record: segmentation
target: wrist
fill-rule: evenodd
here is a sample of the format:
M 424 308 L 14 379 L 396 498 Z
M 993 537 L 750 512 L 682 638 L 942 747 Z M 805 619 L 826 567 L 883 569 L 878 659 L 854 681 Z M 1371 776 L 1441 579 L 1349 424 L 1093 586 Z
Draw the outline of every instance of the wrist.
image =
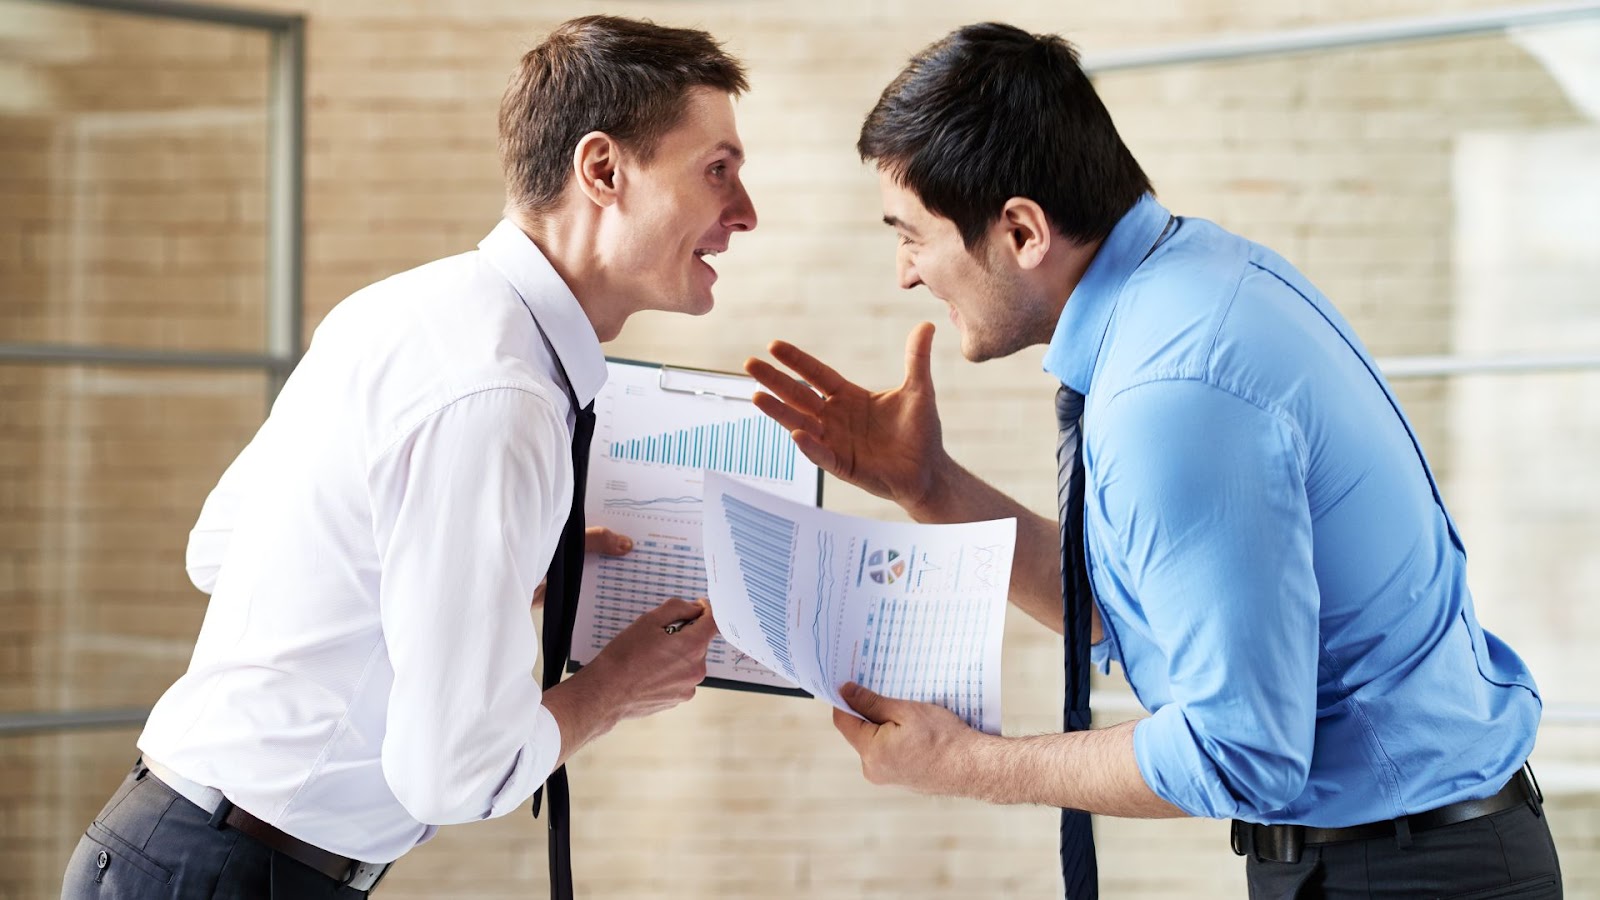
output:
M 966 770 L 956 773 L 960 795 L 974 800 L 999 805 L 1013 805 L 1030 801 L 1020 795 L 1016 785 L 1010 780 L 1019 767 L 1016 755 L 1021 749 L 1019 740 L 973 730 L 968 747 L 962 755 Z
M 949 519 L 948 509 L 957 492 L 956 488 L 962 477 L 969 474 L 940 448 L 936 457 L 922 468 L 922 477 L 916 485 L 914 492 L 899 500 L 899 504 L 915 521 L 927 523 L 945 522 Z
M 596 672 L 593 663 L 544 692 L 542 704 L 555 720 L 561 739 L 560 763 L 564 763 L 574 753 L 590 742 L 613 729 L 620 721 L 621 703 L 604 671 Z

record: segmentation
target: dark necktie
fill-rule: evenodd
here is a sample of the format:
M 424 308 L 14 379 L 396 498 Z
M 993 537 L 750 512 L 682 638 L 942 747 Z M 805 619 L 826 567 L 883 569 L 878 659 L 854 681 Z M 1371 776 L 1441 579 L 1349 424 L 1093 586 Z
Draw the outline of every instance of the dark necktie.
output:
M 584 501 L 589 450 L 595 424 L 595 414 L 591 403 L 576 414 L 572 448 L 572 459 L 574 483 L 572 506 L 547 573 L 543 631 L 543 686 L 547 690 L 559 682 L 567 665 L 577 611 L 585 553 L 585 524 Z M 570 900 L 573 896 L 570 827 L 570 797 L 566 770 L 564 765 L 551 774 L 544 787 L 549 796 L 549 866 L 552 900 Z M 539 813 L 542 796 L 536 792 L 531 809 L 536 817 Z
M 1057 393 L 1056 405 L 1059 433 L 1057 448 L 1065 647 L 1065 683 L 1064 722 L 1066 732 L 1086 730 L 1090 727 L 1089 692 L 1092 595 L 1084 555 L 1084 470 L 1081 451 L 1081 420 L 1085 396 L 1063 385 Z M 1062 809 L 1060 850 L 1066 900 L 1095 900 L 1098 896 L 1097 868 L 1090 814 L 1078 810 Z

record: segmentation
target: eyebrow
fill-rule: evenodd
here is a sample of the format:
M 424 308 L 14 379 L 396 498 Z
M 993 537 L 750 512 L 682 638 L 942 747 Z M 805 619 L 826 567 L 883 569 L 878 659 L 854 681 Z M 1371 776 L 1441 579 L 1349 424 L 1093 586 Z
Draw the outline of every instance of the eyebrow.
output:
M 885 214 L 882 219 L 885 224 L 889 226 L 903 231 L 915 237 L 919 233 L 907 223 L 893 215 Z
M 739 147 L 728 141 L 719 142 L 710 155 L 727 154 L 737 161 L 743 162 L 745 156 L 744 151 Z

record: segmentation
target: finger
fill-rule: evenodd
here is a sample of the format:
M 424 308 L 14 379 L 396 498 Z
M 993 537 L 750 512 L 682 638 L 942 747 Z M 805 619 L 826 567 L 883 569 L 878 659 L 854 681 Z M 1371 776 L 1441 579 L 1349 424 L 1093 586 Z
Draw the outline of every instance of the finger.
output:
M 835 727 L 858 754 L 864 756 L 878 727 L 875 723 L 865 721 L 835 707 L 833 711 L 833 722 Z
M 670 598 L 654 609 L 640 617 L 662 626 L 675 621 L 687 620 L 692 621 L 701 617 L 706 611 L 706 607 L 700 604 L 679 598 Z
M 632 540 L 626 536 L 612 531 L 602 526 L 595 526 L 585 529 L 585 550 L 589 553 L 596 553 L 612 556 L 623 556 L 632 550 L 633 544 Z
M 801 453 L 823 470 L 838 477 L 845 478 L 839 471 L 837 453 L 810 432 L 802 430 L 791 431 L 791 436 Z
M 792 377 L 760 359 L 750 358 L 744 364 L 745 371 L 785 403 L 801 411 L 813 416 L 820 414 L 823 406 L 823 400 L 810 386 Z
M 706 601 L 702 598 L 699 602 L 702 613 L 693 621 L 681 629 L 680 634 L 686 635 L 685 640 L 697 644 L 699 652 L 704 653 L 712 640 L 716 637 L 719 632 L 714 618 Z
M 820 426 L 816 419 L 797 410 L 769 394 L 758 392 L 752 396 L 752 401 L 757 408 L 788 431 L 805 430 L 818 430 Z
M 931 347 L 936 326 L 929 322 L 922 322 L 914 327 L 908 337 L 906 349 L 906 373 L 904 385 L 908 387 L 920 387 L 932 390 L 931 366 Z
M 773 357 L 797 373 L 803 379 L 815 387 L 826 397 L 852 385 L 837 372 L 811 355 L 784 341 L 774 341 L 769 346 L 769 351 Z
M 850 707 L 873 723 L 881 724 L 891 720 L 891 707 L 895 702 L 876 693 L 858 684 L 851 682 L 842 686 L 840 690 L 841 696 Z

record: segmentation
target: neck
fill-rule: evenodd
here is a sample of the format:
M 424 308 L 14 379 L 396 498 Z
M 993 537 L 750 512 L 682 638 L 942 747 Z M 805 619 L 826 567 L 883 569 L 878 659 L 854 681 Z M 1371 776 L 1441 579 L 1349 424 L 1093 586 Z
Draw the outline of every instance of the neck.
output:
M 1069 242 L 1063 238 L 1059 246 L 1062 252 L 1049 254 L 1041 269 L 1042 281 L 1046 291 L 1048 320 L 1040 322 L 1038 343 L 1047 344 L 1053 338 L 1056 326 L 1067 303 L 1097 254 L 1103 242 L 1097 241 L 1082 244 Z
M 633 309 L 627 307 L 621 299 L 628 293 L 618 288 L 598 252 L 598 220 L 586 221 L 584 215 L 560 211 L 549 215 L 537 216 L 508 211 L 506 215 L 535 245 L 574 295 L 600 341 L 604 343 L 616 338 Z

